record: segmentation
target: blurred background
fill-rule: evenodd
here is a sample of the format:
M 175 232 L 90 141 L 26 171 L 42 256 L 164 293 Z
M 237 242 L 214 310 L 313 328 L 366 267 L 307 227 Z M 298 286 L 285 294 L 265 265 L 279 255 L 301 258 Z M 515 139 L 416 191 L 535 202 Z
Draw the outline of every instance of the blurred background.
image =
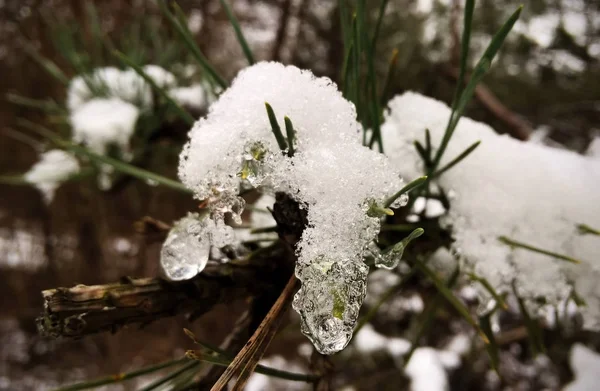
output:
M 41 290 L 80 283 L 88 285 L 115 281 L 124 276 L 157 276 L 159 243 L 150 243 L 134 233 L 133 224 L 145 215 L 170 223 L 196 206 L 190 198 L 167 188 L 147 186 L 137 181 L 123 181 L 104 193 L 86 181 L 63 185 L 49 206 L 34 187 L 0 185 L 0 390 L 44 390 L 66 383 L 129 370 L 182 355 L 190 343 L 180 330 L 185 325 L 207 340 L 219 342 L 231 327 L 240 303 L 228 308 L 218 308 L 192 325 L 182 317 L 161 320 L 138 330 L 135 326 L 111 335 L 97 335 L 77 341 L 52 340 L 38 336 L 34 320 L 42 312 Z M 490 124 L 500 133 L 583 153 L 600 133 L 600 2 L 593 0 L 525 0 L 523 14 L 465 115 Z M 70 78 L 78 73 L 64 57 L 52 37 L 58 27 L 74 38 L 80 52 L 90 54 L 86 61 L 97 66 L 118 65 L 119 61 L 109 56 L 94 57 L 92 34 L 85 2 L 74 0 L 0 0 L 0 175 L 26 172 L 36 160 L 43 141 L 19 128 L 18 117 L 53 126 L 53 117 L 4 99 L 7 92 L 35 99 L 51 98 L 62 104 L 66 98 L 66 88 L 48 75 L 32 57 L 31 51 L 53 60 Z M 390 0 L 377 47 L 377 72 L 381 80 L 385 79 L 394 48 L 398 50 L 397 69 L 390 85 L 390 97 L 410 89 L 449 102 L 455 86 L 461 14 L 459 0 Z M 343 51 L 337 0 L 229 0 L 257 60 L 274 60 L 312 70 L 316 74 L 339 82 Z M 95 0 L 102 33 L 124 52 L 167 69 L 193 61 L 162 16 L 154 1 Z M 503 389 L 508 390 L 559 389 L 572 378 L 566 357 L 571 341 L 559 340 L 552 360 L 541 363 L 519 353 L 520 339 L 506 349 L 516 351 L 506 362 L 504 380 L 490 380 L 484 359 L 473 358 L 452 373 L 451 389 Z M 227 80 L 231 80 L 247 63 L 219 0 L 178 0 L 188 19 L 188 26 L 205 55 Z M 175 178 L 179 151 L 186 138 L 187 126 L 175 121 L 154 136 L 142 158 L 144 168 Z M 478 59 L 491 36 L 520 2 L 479 0 L 474 19 L 472 58 Z M 401 376 L 371 362 L 345 367 L 356 375 L 347 377 L 347 384 L 359 389 L 383 389 L 394 378 L 395 389 L 408 388 Z M 408 310 L 379 321 L 386 327 L 404 327 L 412 312 Z M 305 340 L 296 329 L 272 347 L 275 353 L 283 346 L 300 345 Z M 403 294 L 402 301 L 414 295 L 428 297 L 416 282 L 413 290 Z M 139 389 L 145 379 L 106 389 Z M 587 334 L 572 337 L 595 346 L 598 336 Z M 369 1 L 370 14 L 375 20 L 379 2 Z M 295 349 L 287 349 L 287 356 L 296 357 Z M 430 342 L 441 336 L 431 335 Z

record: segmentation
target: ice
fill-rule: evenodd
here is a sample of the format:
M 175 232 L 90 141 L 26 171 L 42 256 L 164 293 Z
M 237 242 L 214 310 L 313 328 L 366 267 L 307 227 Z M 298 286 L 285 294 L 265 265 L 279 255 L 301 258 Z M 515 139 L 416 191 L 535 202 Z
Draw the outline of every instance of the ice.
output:
M 600 275 L 600 241 L 592 235 L 579 235 L 575 225 L 584 223 L 597 228 L 600 223 L 600 160 L 541 145 L 519 141 L 506 136 L 497 135 L 488 125 L 462 118 L 442 160 L 442 167 L 476 141 L 481 141 L 481 145 L 466 159 L 443 175 L 437 182 L 447 191 L 454 190 L 456 194 L 451 200 L 448 220 L 452 225 L 455 240 L 453 250 L 460 258 L 464 270 L 486 278 L 498 292 L 511 292 L 513 281 L 517 291 L 535 311 L 540 298 L 554 305 L 569 295 L 573 286 L 588 303 L 587 308 L 583 309 L 585 328 L 600 328 L 600 290 L 594 282 Z M 408 92 L 391 100 L 382 129 L 383 139 L 389 156 L 403 164 L 401 174 L 412 179 L 424 173 L 422 162 L 413 145 L 415 139 L 424 144 L 425 128 L 430 129 L 433 145 L 438 146 L 451 111 L 445 104 L 415 93 Z M 580 259 L 584 263 L 577 265 L 522 249 L 514 249 L 498 241 L 498 237 L 503 235 L 551 251 Z M 483 288 L 479 287 L 481 297 L 489 296 Z
M 210 234 L 206 220 L 200 220 L 198 214 L 190 214 L 175 223 L 174 227 L 170 231 L 162 247 L 160 261 L 162 269 L 167 278 L 174 281 L 185 280 L 192 278 L 202 271 L 205 267 L 209 259 L 211 244 Z
M 364 294 L 366 268 L 362 260 L 370 243 L 378 237 L 381 219 L 367 214 L 371 204 L 382 206 L 385 200 L 402 188 L 404 183 L 399 174 L 399 165 L 392 163 L 386 156 L 362 146 L 360 131 L 354 106 L 343 98 L 335 85 L 328 78 L 317 78 L 309 72 L 276 63 L 259 63 L 242 71 L 230 86 L 210 108 L 208 115 L 197 122 L 190 132 L 190 140 L 180 156 L 179 176 L 183 183 L 194 192 L 198 199 L 207 200 L 214 220 L 222 220 L 227 212 L 238 217 L 245 206 L 238 196 L 240 189 L 258 187 L 264 192 L 273 193 L 279 191 L 289 194 L 307 211 L 308 224 L 297 247 L 298 260 L 296 273 L 303 285 L 294 306 L 303 318 L 303 330 L 321 352 L 332 353 L 343 348 L 349 341 Z M 296 132 L 293 158 L 281 152 L 272 131 L 265 109 L 265 101 L 271 105 L 282 128 L 284 116 L 290 117 Z M 353 289 L 339 286 L 336 278 L 357 282 Z M 319 299 L 323 301 L 318 313 L 309 311 Z M 398 207 L 406 203 L 407 197 L 401 197 L 392 207 Z
M 413 240 L 422 235 L 423 230 L 414 230 L 410 235 L 394 245 L 390 250 L 384 251 L 381 255 L 374 258 L 376 267 L 391 270 L 395 269 L 398 265 L 408 244 Z
M 333 261 L 323 258 L 304 266 L 297 268 L 296 274 L 303 284 L 293 300 L 293 308 L 301 315 L 301 331 L 311 340 L 318 351 L 323 354 L 331 354 L 341 350 L 348 344 L 352 337 L 353 330 L 363 301 L 366 294 L 366 280 L 368 272 L 368 268 L 360 259 L 354 260 Z
M 93 152 L 100 154 L 106 154 L 110 145 L 116 146 L 122 153 L 125 158 L 129 153 L 129 145 L 130 139 L 134 132 L 136 123 L 139 115 L 139 109 L 135 106 L 129 103 L 116 98 L 103 99 L 101 98 L 95 98 L 81 105 L 78 109 L 71 113 L 70 118 L 73 133 L 72 137 L 75 142 L 86 144 Z
M 73 175 L 79 172 L 79 163 L 74 156 L 62 150 L 54 149 L 40 154 L 40 160 L 32 166 L 32 167 L 24 176 L 25 181 L 34 185 L 42 194 L 45 202 L 49 204 L 53 199 L 55 192 L 59 185 Z
M 219 254 L 219 249 L 236 244 L 237 241 L 232 227 L 225 224 L 223 220 L 215 220 L 200 216 L 198 213 L 191 213 L 176 222 L 170 231 L 162 247 L 160 263 L 166 277 L 171 280 L 175 281 L 191 279 L 203 270 L 212 254 Z M 223 261 L 227 259 L 219 257 Z

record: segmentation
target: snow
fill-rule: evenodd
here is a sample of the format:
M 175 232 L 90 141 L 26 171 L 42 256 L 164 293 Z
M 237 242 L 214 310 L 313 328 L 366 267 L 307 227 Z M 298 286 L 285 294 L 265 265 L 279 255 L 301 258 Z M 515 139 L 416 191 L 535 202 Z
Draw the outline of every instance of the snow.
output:
M 375 331 L 371 324 L 365 324 L 359 332 L 354 338 L 354 346 L 360 353 L 371 354 L 378 351 L 386 351 L 391 356 L 396 359 L 399 359 L 409 351 L 411 346 L 410 342 L 402 338 L 394 337 L 387 337 Z
M 291 391 L 307 391 L 313 389 L 311 384 L 299 381 L 291 381 L 268 376 L 255 372 L 250 377 L 245 387 L 245 391 L 276 391 L 280 390 Z M 274 355 L 259 361 L 260 365 L 268 366 L 268 367 L 295 373 L 307 373 L 307 368 L 303 365 L 295 361 L 288 361 L 282 356 L 278 355 Z
M 143 66 L 143 71 L 158 87 L 163 88 L 169 88 L 174 87 L 177 83 L 176 79 L 174 75 L 158 65 L 148 64 Z M 125 72 L 133 72 L 133 70 L 128 70 Z
M 126 156 L 129 152 L 129 145 L 130 139 L 134 132 L 136 123 L 139 115 L 139 109 L 132 104 L 117 98 L 95 98 L 80 106 L 79 108 L 71 113 L 70 118 L 73 133 L 72 137 L 75 142 L 83 143 L 94 152 L 102 155 L 106 154 L 109 146 L 114 145 Z
M 282 191 L 293 196 L 308 213 L 308 224 L 297 247 L 298 261 L 296 273 L 302 284 L 293 305 L 301 315 L 303 330 L 322 353 L 332 353 L 342 348 L 349 342 L 359 309 L 365 296 L 366 268 L 362 260 L 367 244 L 377 237 L 380 224 L 379 217 L 368 217 L 367 212 L 372 203 L 380 204 L 402 187 L 403 182 L 399 175 L 399 165 L 393 165 L 387 157 L 362 146 L 354 105 L 344 99 L 331 79 L 316 77 L 308 71 L 272 62 L 257 64 L 241 71 L 232 84 L 211 107 L 208 115 L 197 122 L 190 132 L 190 140 L 180 156 L 179 176 L 183 183 L 194 192 L 198 199 L 208 199 L 213 218 L 222 219 L 225 213 L 232 212 L 234 217 L 239 216 L 244 206 L 237 196 L 240 187 L 259 187 L 268 192 Z M 280 151 L 266 113 L 265 102 L 271 104 L 282 129 L 284 116 L 289 116 L 296 132 L 295 153 L 291 158 Z M 328 343 L 320 344 L 315 330 L 324 331 L 323 338 L 332 338 Z M 343 301 L 342 314 L 333 317 L 337 301 Z M 397 208 L 407 201 L 402 198 L 393 205 Z M 319 302 L 319 314 L 309 310 Z M 331 289 L 324 289 L 323 280 L 333 285 Z M 341 334 L 333 336 L 332 330 L 338 330 Z M 356 283 L 352 288 L 343 284 Z
M 465 160 L 439 178 L 438 182 L 444 189 L 456 191 L 446 220 L 453 225 L 454 249 L 461 257 L 463 269 L 485 278 L 499 291 L 509 291 L 514 280 L 517 291 L 535 310 L 534 299 L 543 297 L 551 304 L 555 304 L 570 294 L 573 285 L 589 304 L 584 310 L 585 328 L 598 328 L 600 324 L 600 291 L 594 282 L 600 275 L 598 260 L 600 245 L 596 236 L 579 234 L 575 225 L 584 223 L 596 228 L 600 222 L 600 161 L 567 151 L 519 141 L 506 136 L 497 135 L 488 125 L 462 118 L 442 160 L 441 167 L 475 142 L 481 140 L 481 145 Z M 414 139 L 424 143 L 425 128 L 430 130 L 434 147 L 440 144 L 450 111 L 445 104 L 412 92 L 408 92 L 391 100 L 382 130 L 386 151 L 391 157 L 404 165 L 402 175 L 411 178 L 423 174 L 423 166 L 413 144 Z M 583 264 L 576 265 L 522 249 L 513 249 L 497 240 L 502 235 L 551 251 L 581 259 Z M 481 297 L 490 298 L 483 288 L 478 288 Z
M 80 167 L 78 161 L 73 155 L 61 150 L 56 149 L 45 152 L 40 155 L 40 159 L 24 176 L 25 181 L 34 185 L 42 194 L 45 202 L 49 204 L 53 199 L 55 192 L 59 185 L 73 175 L 79 172 Z
M 67 107 L 70 112 L 74 112 L 87 102 L 96 98 L 117 98 L 137 106 L 141 109 L 148 109 L 153 103 L 151 86 L 139 75 L 132 69 L 121 70 L 115 67 L 102 67 L 96 69 L 88 75 L 79 75 L 71 80 L 67 93 Z M 174 75 L 157 65 L 148 64 L 143 67 L 144 72 L 161 88 L 170 88 L 175 86 L 176 80 Z
M 598 377 L 598 373 L 600 370 L 600 355 L 594 351 L 579 343 L 575 343 L 571 349 L 569 362 L 574 375 L 574 380 L 565 387 L 563 391 L 587 391 L 597 389 Z
M 405 373 L 411 380 L 410 391 L 445 391 L 449 389 L 448 380 L 443 361 L 439 354 L 435 349 L 427 347 L 423 347 L 415 350 L 410 360 L 405 368 Z
M 586 155 L 592 157 L 596 158 L 600 158 L 600 136 L 594 138 L 589 145 L 586 151 Z
M 209 101 L 205 87 L 202 84 L 198 83 L 189 86 L 172 88 L 168 90 L 168 93 L 171 98 L 180 105 L 186 107 L 199 110 L 205 109 L 208 105 Z

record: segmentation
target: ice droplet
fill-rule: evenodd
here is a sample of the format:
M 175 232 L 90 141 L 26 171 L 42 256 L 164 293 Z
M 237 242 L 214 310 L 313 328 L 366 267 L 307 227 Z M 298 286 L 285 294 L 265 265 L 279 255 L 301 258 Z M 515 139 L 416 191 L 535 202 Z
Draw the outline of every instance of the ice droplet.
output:
M 293 307 L 301 316 L 301 332 L 308 337 L 319 352 L 323 354 L 332 354 L 341 350 L 348 344 L 351 339 L 361 306 L 366 294 L 366 283 L 368 268 L 361 260 L 346 259 L 341 261 L 332 261 L 322 257 L 309 264 L 297 265 L 297 275 L 303 285 L 294 298 Z
M 389 252 L 382 254 L 378 257 L 375 257 L 375 266 L 379 268 L 383 268 L 389 270 L 391 270 L 397 267 L 402 257 L 404 250 L 405 246 L 400 242 L 393 247 Z
M 242 180 L 246 180 L 251 186 L 255 188 L 261 185 L 266 177 L 265 163 L 268 158 L 267 155 L 268 151 L 262 142 L 258 141 L 257 142 L 253 142 L 246 145 L 242 157 L 242 167 L 238 175 Z
M 162 247 L 160 260 L 161 266 L 167 278 L 174 281 L 185 280 L 192 278 L 203 270 L 208 261 L 210 253 L 210 238 L 209 233 L 206 228 L 207 219 L 200 221 L 198 214 L 187 214 L 189 215 L 176 222 L 174 226 L 170 231 Z
M 233 193 L 227 192 L 221 192 L 217 189 L 213 189 L 214 196 L 209 201 L 209 207 L 211 215 L 211 219 L 215 221 L 224 220 L 226 213 L 230 213 L 233 220 L 236 224 L 242 224 L 241 214 L 243 213 L 245 206 L 245 200 Z
M 404 250 L 411 241 L 417 238 L 423 234 L 425 230 L 418 228 L 413 231 L 405 238 L 396 244 L 389 250 L 378 255 L 374 251 L 376 250 L 376 246 L 371 246 L 368 250 L 374 253 L 375 267 L 391 270 L 397 267 L 403 255 Z

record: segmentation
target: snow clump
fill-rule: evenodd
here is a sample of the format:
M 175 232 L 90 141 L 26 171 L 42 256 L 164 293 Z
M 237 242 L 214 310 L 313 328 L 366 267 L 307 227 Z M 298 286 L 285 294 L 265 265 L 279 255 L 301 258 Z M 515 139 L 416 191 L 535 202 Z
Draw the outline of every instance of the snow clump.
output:
M 87 102 L 95 98 L 117 98 L 137 106 L 141 109 L 147 109 L 153 104 L 152 88 L 141 76 L 132 69 L 121 70 L 115 67 L 102 67 L 96 69 L 88 75 L 79 75 L 71 80 L 67 93 L 67 107 L 70 112 L 74 112 Z M 144 65 L 143 70 L 160 88 L 173 88 L 176 84 L 175 75 L 156 65 Z
M 190 139 L 180 156 L 179 177 L 186 186 L 194 191 L 196 198 L 209 200 L 213 218 L 222 220 L 224 212 L 240 215 L 244 205 L 237 196 L 241 188 L 261 188 L 266 192 L 286 192 L 307 210 L 308 224 L 297 247 L 298 260 L 296 274 L 303 284 L 292 305 L 302 318 L 302 330 L 321 353 L 330 354 L 343 349 L 349 341 L 366 291 L 367 266 L 362 262 L 366 246 L 377 237 L 380 226 L 380 218 L 367 216 L 367 212 L 372 204 L 380 205 L 404 185 L 397 167 L 385 156 L 362 146 L 360 129 L 354 106 L 344 98 L 330 79 L 315 77 L 311 72 L 273 62 L 257 64 L 240 72 L 232 84 L 211 107 L 208 115 L 197 122 L 189 133 Z M 271 105 L 282 128 L 284 116 L 290 117 L 296 133 L 294 145 L 295 153 L 292 158 L 281 151 L 272 132 L 265 108 L 265 101 Z M 401 197 L 392 207 L 399 207 L 407 200 Z
M 134 132 L 136 123 L 139 116 L 139 110 L 136 106 L 116 98 L 102 99 L 104 98 L 95 98 L 84 104 L 70 115 L 70 120 L 72 127 L 72 137 L 75 142 L 85 144 L 89 149 L 98 154 L 104 155 L 108 152 L 108 148 L 112 145 L 116 146 L 126 157 L 129 153 L 129 145 L 130 139 Z
M 463 117 L 460 122 L 441 162 L 442 167 L 476 141 L 481 141 L 481 145 L 467 158 L 435 181 L 447 191 L 454 191 L 447 220 L 452 224 L 455 250 L 467 270 L 487 279 L 498 292 L 510 291 L 513 283 L 517 291 L 533 309 L 538 310 L 537 302 L 542 299 L 551 305 L 570 295 L 573 286 L 589 305 L 583 310 L 585 327 L 600 329 L 600 290 L 595 282 L 600 276 L 600 240 L 592 235 L 581 235 L 576 227 L 579 223 L 595 227 L 600 223 L 600 161 L 571 152 L 516 140 L 507 136 L 498 135 L 487 125 Z M 382 130 L 386 151 L 393 160 L 403 164 L 402 174 L 408 177 L 416 177 L 424 172 L 422 161 L 413 144 L 415 140 L 425 144 L 425 129 L 430 129 L 433 146 L 440 144 L 451 110 L 443 103 L 415 93 L 408 92 L 394 98 L 390 103 Z M 574 264 L 530 251 L 509 246 L 497 240 L 502 235 L 514 240 L 581 260 L 582 264 Z M 479 292 L 484 302 L 490 299 L 483 287 Z
M 32 166 L 32 167 L 24 176 L 25 181 L 34 185 L 42 194 L 46 203 L 49 204 L 52 200 L 56 190 L 61 183 L 65 181 L 71 176 L 79 172 L 80 166 L 76 158 L 70 154 L 62 150 L 54 149 L 40 154 L 40 160 Z

